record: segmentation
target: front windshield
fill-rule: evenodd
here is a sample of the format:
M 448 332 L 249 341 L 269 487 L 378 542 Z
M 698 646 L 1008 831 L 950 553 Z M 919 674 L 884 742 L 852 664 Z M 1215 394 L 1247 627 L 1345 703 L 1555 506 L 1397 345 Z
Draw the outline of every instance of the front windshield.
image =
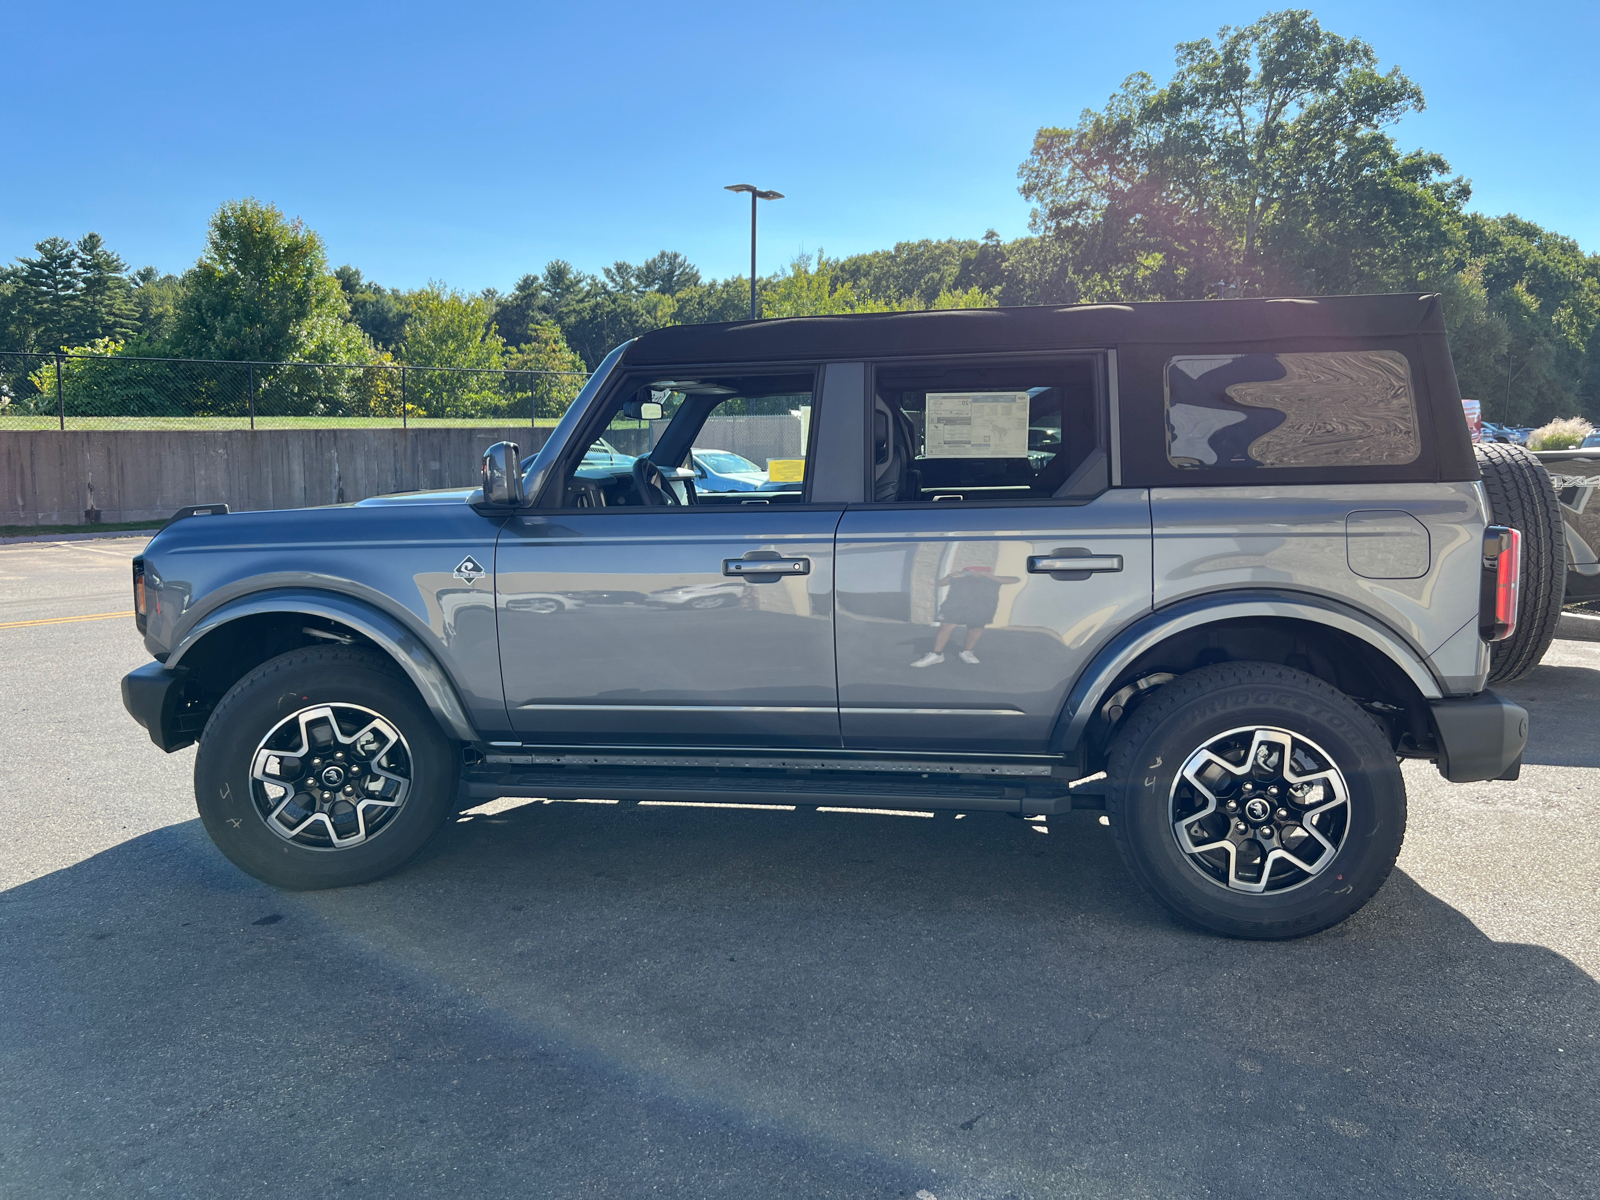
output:
M 591 375 L 536 455 L 522 460 L 525 492 L 531 497 L 538 488 L 542 467 L 546 466 L 558 456 L 572 430 L 581 420 L 584 411 L 592 401 L 595 394 L 603 385 L 618 361 L 631 343 L 631 338 L 615 348 Z

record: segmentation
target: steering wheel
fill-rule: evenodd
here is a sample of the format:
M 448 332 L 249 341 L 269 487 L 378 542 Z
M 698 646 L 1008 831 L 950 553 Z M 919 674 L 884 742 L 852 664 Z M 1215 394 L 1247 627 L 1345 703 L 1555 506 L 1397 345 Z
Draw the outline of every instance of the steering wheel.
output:
M 661 469 L 646 456 L 635 458 L 632 469 L 632 476 L 635 487 L 645 506 L 680 505 L 684 503 L 667 484 Z

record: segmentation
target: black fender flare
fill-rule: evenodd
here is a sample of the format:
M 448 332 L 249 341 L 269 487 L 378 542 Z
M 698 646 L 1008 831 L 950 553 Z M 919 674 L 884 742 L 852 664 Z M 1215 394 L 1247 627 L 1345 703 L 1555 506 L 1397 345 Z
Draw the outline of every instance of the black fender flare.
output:
M 241 617 L 275 612 L 323 618 L 352 628 L 386 652 L 407 675 L 448 736 L 463 742 L 481 741 L 448 674 L 421 638 L 392 615 L 357 598 L 335 592 L 309 588 L 276 588 L 231 599 L 205 614 L 179 638 L 164 664 L 166 670 L 178 670 L 184 655 L 213 631 Z
M 1425 701 L 1440 699 L 1444 693 L 1422 654 L 1403 637 L 1350 606 L 1316 595 L 1266 589 L 1249 589 L 1205 594 L 1179 601 L 1139 618 L 1114 636 L 1092 659 L 1069 692 L 1049 743 L 1054 752 L 1071 753 L 1077 749 L 1089 724 L 1118 675 L 1140 655 L 1175 634 L 1215 622 L 1252 617 L 1286 618 L 1323 625 L 1360 639 L 1386 656 L 1412 681 Z

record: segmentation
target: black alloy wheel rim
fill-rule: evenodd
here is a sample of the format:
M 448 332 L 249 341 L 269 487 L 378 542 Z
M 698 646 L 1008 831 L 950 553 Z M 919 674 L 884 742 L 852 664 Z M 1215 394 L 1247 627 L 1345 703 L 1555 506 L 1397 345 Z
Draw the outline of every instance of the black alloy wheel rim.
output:
M 274 834 L 294 844 L 313 850 L 338 851 L 368 842 L 391 825 L 410 793 L 413 767 L 409 747 L 397 728 L 380 714 L 355 704 L 322 704 L 301 709 L 280 721 L 258 744 L 250 764 L 252 798 L 259 817 Z
M 1299 733 L 1275 727 L 1246 726 L 1212 737 L 1190 755 L 1174 777 L 1169 804 L 1171 829 L 1179 849 L 1191 867 L 1216 886 L 1249 894 L 1279 894 L 1309 883 L 1331 865 L 1350 832 L 1349 786 L 1334 759 L 1315 742 Z

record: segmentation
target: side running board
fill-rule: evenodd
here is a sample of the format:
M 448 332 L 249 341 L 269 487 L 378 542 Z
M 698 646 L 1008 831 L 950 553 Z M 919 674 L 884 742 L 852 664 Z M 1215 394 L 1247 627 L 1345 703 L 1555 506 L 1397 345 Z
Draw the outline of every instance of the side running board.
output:
M 714 756 L 611 756 L 578 754 L 494 753 L 468 765 L 463 775 L 462 799 L 469 805 L 504 796 L 562 799 L 669 800 L 731 803 L 775 801 L 793 805 L 987 811 L 1050 815 L 1077 809 L 1104 808 L 1099 779 L 1075 781 L 1060 767 L 1047 764 L 918 762 L 872 760 L 819 763 L 815 759 L 770 757 L 755 759 Z

